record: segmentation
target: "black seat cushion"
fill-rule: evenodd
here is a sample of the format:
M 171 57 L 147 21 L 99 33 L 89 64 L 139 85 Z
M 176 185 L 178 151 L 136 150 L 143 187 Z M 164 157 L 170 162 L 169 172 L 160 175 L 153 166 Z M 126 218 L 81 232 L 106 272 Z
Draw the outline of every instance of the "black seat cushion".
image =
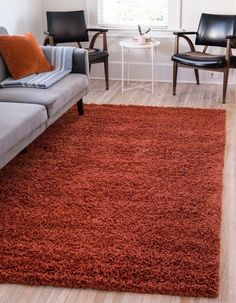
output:
M 106 51 L 101 50 L 103 49 L 92 48 L 94 49 L 87 49 L 88 51 L 89 56 L 89 60 L 92 64 L 92 62 L 102 59 L 101 60 L 109 56 L 108 52 Z
M 219 55 L 213 55 L 196 51 L 194 52 L 189 52 L 176 54 L 171 57 L 172 61 L 185 65 L 200 67 L 215 67 L 215 68 L 219 67 L 223 67 L 225 64 L 225 56 Z

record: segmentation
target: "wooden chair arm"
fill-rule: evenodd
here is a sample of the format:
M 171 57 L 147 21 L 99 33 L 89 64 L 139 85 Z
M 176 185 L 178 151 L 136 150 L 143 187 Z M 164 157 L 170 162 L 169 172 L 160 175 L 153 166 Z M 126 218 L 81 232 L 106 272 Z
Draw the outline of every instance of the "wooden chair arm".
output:
M 195 51 L 195 47 L 194 47 L 193 43 L 190 38 L 186 36 L 182 33 L 183 34 L 176 34 L 175 43 L 175 51 L 174 49 L 175 54 L 178 54 L 179 52 L 179 39 L 182 38 L 187 42 L 189 46 L 191 51 L 193 52 Z
M 226 40 L 227 39 L 233 40 L 231 39 L 236 39 L 236 35 L 230 35 L 226 36 Z
M 101 32 L 108 32 L 108 29 L 98 28 L 88 28 L 87 31 Z
M 189 31 L 183 31 L 181 32 L 173 32 L 174 35 L 195 35 L 193 34 L 197 35 L 198 33 L 199 32 Z
M 43 45 L 45 46 L 49 44 L 51 46 L 55 46 L 53 34 L 52 36 L 49 32 L 45 31 L 44 33 L 46 36 L 44 40 L 44 41 Z
M 106 34 L 107 30 L 101 31 L 99 30 L 92 38 L 91 42 L 90 43 L 89 48 L 92 48 L 90 49 L 94 48 L 95 43 L 97 39 L 100 35 L 103 35 L 103 50 L 106 51 L 107 51 L 107 39 Z
M 229 39 L 231 46 L 231 47 L 236 48 L 236 35 L 228 35 L 230 36 L 226 36 L 227 42 Z

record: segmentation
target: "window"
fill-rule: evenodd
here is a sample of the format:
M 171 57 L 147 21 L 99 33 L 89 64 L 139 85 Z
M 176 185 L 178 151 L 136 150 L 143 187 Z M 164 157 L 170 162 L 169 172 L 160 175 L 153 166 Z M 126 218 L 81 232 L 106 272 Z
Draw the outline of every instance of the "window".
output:
M 98 25 L 110 28 L 116 28 L 120 29 L 124 28 L 129 29 L 136 28 L 138 24 L 145 27 L 150 27 L 153 29 L 180 29 L 180 6 L 181 0 L 113 0 L 97 0 L 98 10 Z

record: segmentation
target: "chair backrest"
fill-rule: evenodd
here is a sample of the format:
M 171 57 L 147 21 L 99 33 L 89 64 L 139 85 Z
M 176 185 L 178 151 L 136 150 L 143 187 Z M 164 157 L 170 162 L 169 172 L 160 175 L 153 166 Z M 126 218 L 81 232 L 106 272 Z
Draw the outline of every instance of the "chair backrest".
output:
M 1 81 L 8 77 L 9 75 L 9 73 L 5 64 L 2 58 L 1 57 L 0 55 L 0 81 Z M 8 33 L 6 29 L 7 28 L 1 27 L 0 28 L 0 35 L 8 35 Z
M 85 20 L 84 11 L 65 11 L 61 12 L 49 11 L 46 13 L 47 17 L 48 32 L 54 37 L 54 42 L 56 43 L 71 42 L 75 42 L 88 41 L 89 39 Z
M 222 47 L 226 47 L 227 45 L 226 35 L 235 35 L 236 33 L 236 15 L 223 15 L 209 14 L 203 13 L 200 20 L 198 30 L 198 35 L 197 35 L 195 44 L 198 45 L 217 46 Z M 232 44 L 232 47 L 235 48 L 236 46 Z
M 198 34 L 196 38 L 195 44 L 198 45 L 217 46 L 222 47 L 226 47 L 227 45 L 226 35 L 235 35 L 236 33 L 236 15 L 223 15 L 209 14 L 203 13 L 201 16 L 198 29 Z M 232 47 L 235 48 L 236 46 L 232 42 Z

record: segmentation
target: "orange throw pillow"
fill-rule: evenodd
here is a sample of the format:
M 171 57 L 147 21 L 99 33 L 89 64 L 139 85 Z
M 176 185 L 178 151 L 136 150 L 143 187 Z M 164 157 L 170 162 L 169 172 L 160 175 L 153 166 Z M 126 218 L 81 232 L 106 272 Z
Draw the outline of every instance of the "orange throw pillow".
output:
M 4 35 L 0 36 L 0 54 L 4 60 L 12 77 L 12 78 L 16 80 L 32 74 L 46 72 L 53 70 L 53 66 L 49 64 L 38 43 L 32 34 L 33 33 L 26 33 L 25 35 L 17 36 Z

